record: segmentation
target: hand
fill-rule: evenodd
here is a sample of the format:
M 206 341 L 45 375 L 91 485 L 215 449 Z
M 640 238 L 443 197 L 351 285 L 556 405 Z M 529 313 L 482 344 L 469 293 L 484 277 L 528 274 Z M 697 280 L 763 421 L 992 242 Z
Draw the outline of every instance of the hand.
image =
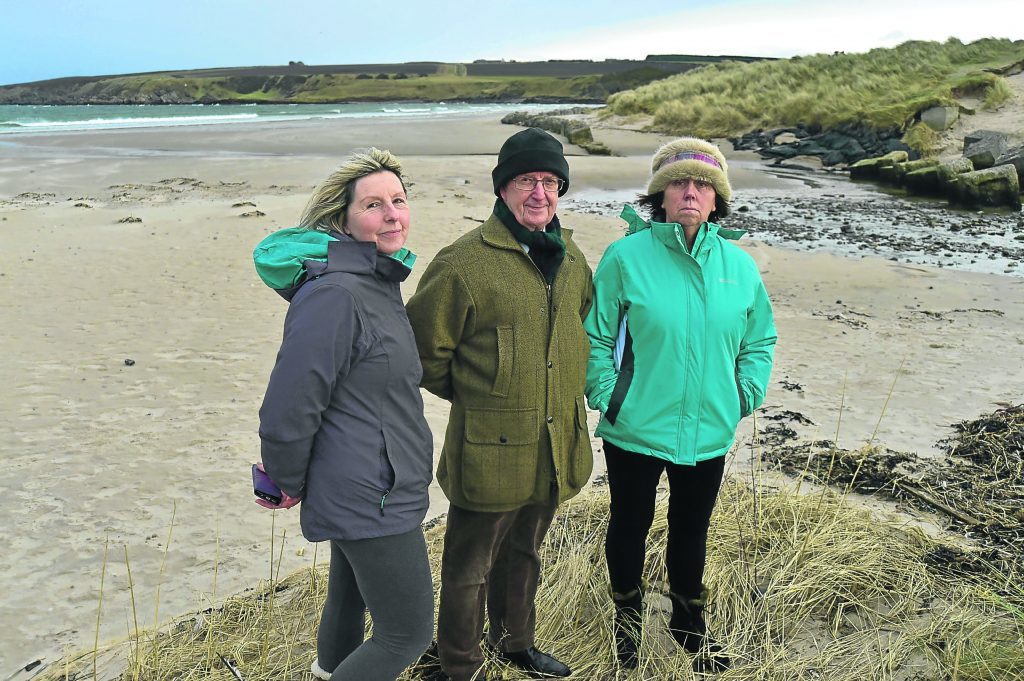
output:
M 301 499 L 288 496 L 283 490 L 280 490 L 281 498 L 281 503 L 276 505 L 270 502 L 260 498 L 255 498 L 255 503 L 265 508 L 273 510 L 290 508 L 300 503 Z M 262 462 L 256 462 L 257 469 L 265 473 L 266 472 Z
M 282 499 L 281 503 L 279 505 L 275 505 L 263 499 L 259 498 L 255 499 L 255 503 L 265 508 L 274 510 L 291 508 L 301 502 L 302 498 L 297 498 L 291 497 L 282 491 L 281 493 Z

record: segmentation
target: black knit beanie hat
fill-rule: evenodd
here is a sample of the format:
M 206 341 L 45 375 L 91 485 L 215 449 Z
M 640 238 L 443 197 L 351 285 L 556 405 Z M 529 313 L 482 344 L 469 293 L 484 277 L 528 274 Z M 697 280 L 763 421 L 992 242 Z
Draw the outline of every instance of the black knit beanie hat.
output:
M 492 172 L 492 177 L 495 195 L 500 197 L 500 189 L 510 180 L 520 174 L 541 171 L 551 172 L 561 178 L 564 182 L 558 196 L 564 195 L 569 185 L 569 171 L 568 164 L 564 156 L 562 144 L 553 136 L 538 128 L 528 128 L 513 135 L 505 141 L 499 152 L 497 164 Z

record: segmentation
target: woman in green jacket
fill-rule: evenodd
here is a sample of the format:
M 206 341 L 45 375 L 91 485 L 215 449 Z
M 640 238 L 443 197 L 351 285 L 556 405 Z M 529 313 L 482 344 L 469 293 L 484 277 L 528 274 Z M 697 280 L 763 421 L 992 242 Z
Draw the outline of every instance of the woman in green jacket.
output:
M 744 232 L 722 229 L 716 222 L 728 213 L 731 196 L 726 160 L 716 146 L 695 138 L 680 138 L 658 149 L 652 160 L 652 179 L 639 204 L 651 217 L 645 221 L 628 205 L 621 215 L 629 224 L 628 234 L 608 247 L 594 275 L 594 301 L 584 325 L 591 342 L 586 387 L 589 404 L 603 414 L 595 434 L 603 439 L 612 504 L 605 548 L 615 609 L 616 655 L 623 666 L 636 667 L 644 586 L 642 575 L 647 535 L 653 520 L 657 485 L 663 471 L 668 473 L 670 490 L 666 563 L 672 604 L 671 633 L 685 650 L 696 655 L 695 665 L 721 670 L 730 663 L 721 646 L 708 634 L 703 614 L 708 592 L 703 582 L 708 526 L 724 470 L 724 458 L 733 442 L 738 421 L 762 404 L 770 374 L 776 335 L 771 305 L 754 260 L 731 242 Z

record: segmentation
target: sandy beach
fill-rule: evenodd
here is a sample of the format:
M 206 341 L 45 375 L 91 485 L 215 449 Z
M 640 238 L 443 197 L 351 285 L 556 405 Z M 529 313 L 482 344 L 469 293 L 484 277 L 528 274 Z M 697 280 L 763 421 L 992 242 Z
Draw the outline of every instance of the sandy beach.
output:
M 300 537 L 297 512 L 269 513 L 253 504 L 248 466 L 258 457 L 257 412 L 279 342 L 286 304 L 254 275 L 251 249 L 268 232 L 293 224 L 313 187 L 351 150 L 372 145 L 390 148 L 406 162 L 413 214 L 409 246 L 421 257 L 404 293 L 413 293 L 419 274 L 436 251 L 489 215 L 493 199 L 489 175 L 499 146 L 515 129 L 488 117 L 412 121 L 350 120 L 0 136 L 0 380 L 0 485 L 8 494 L 0 511 L 2 576 L 0 676 L 35 659 L 53 660 L 66 650 L 93 646 L 104 563 L 100 640 L 125 637 L 136 618 L 143 627 L 200 608 L 269 577 L 272 553 L 283 575 L 327 557 Z M 803 438 L 839 438 L 840 446 L 855 447 L 871 439 L 894 449 L 934 455 L 950 424 L 1020 401 L 1024 385 L 1024 278 L 768 246 L 753 234 L 741 242 L 759 263 L 774 304 L 780 337 L 771 388 L 759 418 L 797 411 L 814 425 L 792 425 Z M 622 226 L 612 215 L 574 209 L 573 196 L 627 197 L 646 184 L 650 154 L 667 137 L 606 129 L 599 135 L 619 156 L 596 157 L 569 146 L 572 185 L 559 213 L 593 267 Z M 733 180 L 737 205 L 765 193 L 830 204 L 827 220 L 842 219 L 843 201 L 827 193 L 846 181 L 834 178 L 824 190 L 795 177 L 765 172 L 749 155 L 738 155 Z M 439 453 L 447 404 L 427 395 L 427 414 Z M 733 466 L 748 466 L 753 418 L 742 425 Z M 864 187 L 850 191 L 883 207 L 892 197 Z M 445 512 L 447 503 L 435 485 L 430 516 Z M 743 213 L 735 213 L 728 226 L 743 228 Z

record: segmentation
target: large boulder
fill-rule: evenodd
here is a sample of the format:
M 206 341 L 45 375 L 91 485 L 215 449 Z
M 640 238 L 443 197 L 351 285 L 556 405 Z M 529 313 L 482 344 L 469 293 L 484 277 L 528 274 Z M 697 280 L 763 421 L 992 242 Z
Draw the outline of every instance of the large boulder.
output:
M 1018 175 L 1018 179 L 1024 178 L 1024 146 L 1020 146 L 1009 149 L 997 159 L 995 165 L 1000 165 L 1009 164 L 1015 167 Z
M 983 169 L 990 168 L 996 165 L 996 161 L 1008 150 L 1008 140 L 1006 134 L 990 131 L 977 131 L 965 136 L 963 157 L 970 159 L 976 169 Z
M 955 197 L 957 189 L 956 182 L 959 175 L 965 172 L 970 172 L 975 169 L 969 159 L 961 158 L 948 162 L 921 167 L 907 171 L 902 180 L 909 193 L 929 195 L 942 195 Z M 901 165 L 905 168 L 916 162 L 910 162 Z
M 972 162 L 966 158 L 961 158 L 941 163 L 937 168 L 937 176 L 939 181 L 943 183 L 955 183 L 959 175 L 965 173 L 974 171 L 976 169 Z
M 996 167 L 969 172 L 959 175 L 957 186 L 958 190 L 956 198 L 959 202 L 973 206 L 1007 206 L 1018 209 L 1021 207 L 1020 196 L 1020 186 L 1017 172 L 1014 166 L 1010 164 L 1005 164 Z
M 939 165 L 939 161 L 934 159 L 920 159 L 901 163 L 896 163 L 889 167 L 891 170 L 891 178 L 893 183 L 898 186 L 903 186 L 905 182 L 905 177 L 910 173 L 922 169 L 935 167 Z M 880 178 L 881 176 L 881 170 L 889 170 L 887 169 L 880 169 Z
M 502 118 L 502 123 L 540 128 L 564 136 L 570 144 L 581 146 L 592 153 L 605 154 L 609 153 L 603 145 L 596 145 L 589 125 L 583 120 L 560 117 L 587 111 L 584 107 L 550 112 L 548 115 L 542 114 L 535 115 L 520 111 L 510 113 Z M 591 152 L 591 147 L 596 150 Z
M 955 106 L 935 106 L 921 112 L 920 117 L 921 122 L 936 131 L 942 131 L 947 129 L 953 125 L 959 117 L 959 108 Z
M 1006 136 L 1004 133 L 996 131 L 986 130 L 978 130 L 964 135 L 963 148 L 966 152 L 967 148 L 973 144 L 990 138 L 1003 139 L 1005 140 Z
M 908 172 L 903 178 L 903 183 L 909 193 L 916 194 L 922 194 L 926 195 L 939 193 L 938 166 L 932 166 Z
M 850 168 L 850 173 L 851 179 L 874 179 L 878 177 L 880 168 L 891 166 L 896 163 L 901 163 L 909 160 L 908 152 L 901 150 L 892 151 L 883 156 L 874 158 L 864 159 L 853 164 Z

